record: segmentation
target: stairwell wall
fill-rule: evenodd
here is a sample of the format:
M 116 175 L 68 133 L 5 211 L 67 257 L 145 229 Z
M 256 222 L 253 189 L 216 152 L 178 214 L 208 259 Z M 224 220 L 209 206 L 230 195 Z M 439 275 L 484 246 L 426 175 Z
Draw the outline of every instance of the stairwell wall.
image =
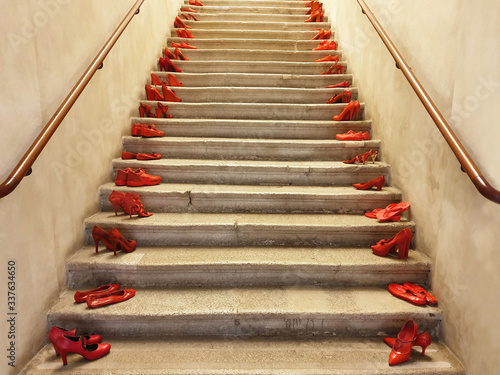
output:
M 445 316 L 440 335 L 462 361 L 469 375 L 496 374 L 500 366 L 500 343 L 497 338 L 500 327 L 499 311 L 500 305 L 500 253 L 497 248 L 500 241 L 500 206 L 481 197 L 465 173 L 461 173 L 459 164 L 434 124 L 366 17 L 356 1 L 322 0 L 340 41 L 340 48 L 359 89 L 362 101 L 366 103 L 366 117 L 373 120 L 373 136 L 382 140 L 382 160 L 391 163 L 391 183 L 403 190 L 404 198 L 412 204 L 411 217 L 417 224 L 415 246 L 432 257 L 432 287 Z M 495 123 L 500 114 L 500 42 L 498 24 L 500 4 L 486 0 L 471 2 L 442 1 L 366 0 L 368 4 L 460 139 L 490 182 L 498 189 L 500 184 L 498 141 L 500 129 Z
M 0 290 L 2 310 L 0 348 L 13 348 L 14 357 L 10 359 L 3 355 L 0 364 L 2 374 L 16 374 L 47 340 L 48 328 L 46 314 L 66 284 L 66 263 L 70 255 L 84 244 L 83 220 L 100 209 L 98 187 L 112 179 L 111 159 L 121 155 L 121 138 L 130 128 L 130 116 L 137 114 L 138 99 L 145 98 L 144 86 L 162 51 L 182 0 L 147 0 L 104 62 L 104 69 L 98 71 L 34 165 L 32 175 L 25 178 L 12 194 L 0 200 L 1 283 Z M 0 122 L 2 127 L 0 177 L 3 181 L 52 115 L 133 4 L 134 0 L 19 0 L 15 2 L 0 0 L 2 8 L 0 15 L 1 54 L 0 85 Z M 9 259 L 15 262 L 15 324 L 8 323 L 7 289 L 9 285 L 7 267 Z

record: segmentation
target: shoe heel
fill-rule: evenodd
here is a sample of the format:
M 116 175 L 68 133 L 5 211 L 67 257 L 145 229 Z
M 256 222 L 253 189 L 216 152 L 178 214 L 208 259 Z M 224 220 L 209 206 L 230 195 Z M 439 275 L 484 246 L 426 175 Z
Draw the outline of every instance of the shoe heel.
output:
M 419 346 L 421 346 L 422 350 L 422 356 L 425 356 L 425 351 L 426 349 L 432 342 L 431 338 L 428 332 L 424 332 L 418 335 L 417 335 L 414 345 Z
M 56 342 L 54 342 L 51 340 L 52 345 L 55 351 L 56 356 L 59 356 L 60 354 L 60 352 L 57 347 L 55 343 Z
M 66 354 L 68 353 L 61 351 L 60 350 L 60 355 L 63 362 L 63 365 L 67 365 L 67 361 Z

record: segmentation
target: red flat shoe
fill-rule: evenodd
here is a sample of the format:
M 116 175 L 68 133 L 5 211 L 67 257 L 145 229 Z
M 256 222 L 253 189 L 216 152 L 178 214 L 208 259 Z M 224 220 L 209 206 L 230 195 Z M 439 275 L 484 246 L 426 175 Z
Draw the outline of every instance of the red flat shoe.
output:
M 386 208 L 377 212 L 377 219 L 381 221 L 386 221 L 391 220 L 391 218 L 403 212 L 408 210 L 410 208 L 410 204 L 407 202 L 400 202 L 402 203 L 392 204 L 388 205 Z
M 136 159 L 139 160 L 157 160 L 162 158 L 162 154 L 156 153 L 138 153 Z
M 101 296 L 91 296 L 86 300 L 88 308 L 95 308 L 104 306 L 125 301 L 135 296 L 135 289 L 124 289 L 122 290 L 118 290 L 105 294 Z
M 155 128 L 155 125 L 139 124 L 134 124 L 133 123 L 131 132 L 132 136 L 153 137 L 163 137 L 164 135 L 164 131 L 160 131 Z
M 412 349 L 413 346 L 418 333 L 418 327 L 416 323 L 412 320 L 408 320 L 404 325 L 401 330 L 398 334 L 395 342 L 392 348 L 389 358 L 389 365 L 391 366 L 399 364 L 405 362 L 410 358 Z
M 129 253 L 134 251 L 136 248 L 137 242 L 134 240 L 128 240 L 123 237 L 116 228 L 111 228 L 110 233 L 114 238 L 115 241 L 117 245 L 116 248 Z M 99 295 L 95 294 L 91 294 L 91 296 L 96 297 L 100 297 L 100 293 Z
M 430 305 L 434 305 L 438 303 L 437 299 L 428 292 L 423 288 L 414 284 L 406 282 L 402 285 L 416 295 L 425 297 L 426 301 L 426 303 Z
M 351 91 L 345 91 L 343 92 L 338 94 L 327 101 L 326 102 L 327 104 L 340 103 L 349 103 L 351 100 L 352 95 Z
M 158 185 L 161 181 L 161 176 L 150 175 L 145 172 L 142 168 L 140 168 L 134 171 L 132 170 L 128 171 L 127 182 L 126 181 L 127 186 L 132 187 L 149 186 Z
M 361 131 L 359 132 L 350 134 L 346 133 L 342 134 L 338 134 L 336 135 L 336 139 L 342 141 L 354 141 L 369 140 L 369 134 L 368 132 L 362 133 Z
M 180 82 L 177 79 L 173 74 L 168 74 L 168 86 L 177 87 L 183 87 L 184 85 Z
M 384 209 L 375 209 L 371 212 L 366 212 L 365 215 L 366 217 L 374 219 L 377 219 L 376 214 L 380 211 Z M 395 216 L 393 216 L 390 220 L 395 222 L 400 220 L 401 218 L 400 214 Z
M 49 333 L 49 339 L 53 346 L 56 354 L 58 356 L 60 355 L 59 351 L 56 345 L 58 339 L 62 337 L 63 335 L 75 337 L 81 337 L 85 339 L 87 344 L 94 344 L 99 343 L 103 340 L 101 335 L 76 335 L 76 329 L 71 330 L 67 330 L 59 327 L 53 326 Z
M 77 303 L 81 303 L 85 302 L 87 298 L 91 295 L 99 295 L 106 294 L 113 291 L 121 289 L 120 288 L 120 284 L 107 284 L 91 290 L 85 291 L 79 291 L 75 292 L 74 297 L 75 302 Z M 72 335 L 75 336 L 77 335 Z
M 360 190 L 366 190 L 372 188 L 374 185 L 377 189 L 377 191 L 380 191 L 385 182 L 385 180 L 384 176 L 381 176 L 373 180 L 363 183 L 359 183 L 353 184 L 353 187 Z
M 67 353 L 76 353 L 81 355 L 89 360 L 95 360 L 100 358 L 109 353 L 111 345 L 107 343 L 87 344 L 85 338 L 81 337 L 75 337 L 66 335 L 62 335 L 62 337 L 57 340 L 55 345 L 56 349 L 60 354 L 64 365 L 67 365 L 67 359 L 66 357 Z
M 394 296 L 401 299 L 411 303 L 415 305 L 420 305 L 418 306 L 426 305 L 426 300 L 425 296 L 420 295 L 416 295 L 407 288 L 402 285 L 396 284 L 390 284 L 388 287 L 388 291 Z
M 346 81 L 342 81 L 344 82 L 341 82 L 337 84 L 332 85 L 328 85 L 325 87 L 329 88 L 333 88 L 346 87 L 350 87 L 350 82 Z
M 376 245 L 371 246 L 372 251 L 375 255 L 382 256 L 386 256 L 390 252 L 395 252 L 398 248 L 398 255 L 399 259 L 403 259 L 408 257 L 409 247 L 411 242 L 412 236 L 411 230 L 409 228 L 405 228 L 394 236 L 388 240 L 384 239 L 380 240 Z
M 317 62 L 326 62 L 333 61 L 338 62 L 339 60 L 339 56 L 333 56 L 329 55 L 325 57 L 314 61 Z

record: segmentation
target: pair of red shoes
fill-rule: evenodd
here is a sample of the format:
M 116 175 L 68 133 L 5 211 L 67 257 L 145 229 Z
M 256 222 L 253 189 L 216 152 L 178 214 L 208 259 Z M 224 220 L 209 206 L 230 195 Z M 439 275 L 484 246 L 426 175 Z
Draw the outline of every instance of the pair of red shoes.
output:
M 378 151 L 371 150 L 367 152 L 357 155 L 353 158 L 348 160 L 343 161 L 343 163 L 348 164 L 361 163 L 364 165 L 369 156 L 370 157 L 371 157 L 373 164 L 376 159 L 378 152 Z
M 164 136 L 164 132 L 156 129 L 155 126 L 156 125 L 140 124 L 137 123 L 132 125 L 131 131 L 131 135 L 137 137 L 137 136 L 146 137 L 162 137 Z
M 402 299 L 415 305 L 433 305 L 437 304 L 438 300 L 423 288 L 411 283 L 406 282 L 401 285 L 399 284 L 390 284 L 388 287 L 388 291 L 393 295 L 398 298 Z
M 174 27 L 176 28 L 180 28 L 191 29 L 193 28 L 185 24 L 183 20 L 178 16 L 176 16 L 174 22 Z
M 135 289 L 120 289 L 120 284 L 108 284 L 99 287 L 95 289 L 81 292 L 77 291 L 74 296 L 75 303 L 81 303 L 86 302 L 89 308 L 95 308 L 105 306 L 107 305 L 125 301 L 135 296 Z
M 320 43 L 317 47 L 313 49 L 313 51 L 326 50 L 336 50 L 337 48 L 335 41 L 330 41 L 326 40 L 322 42 L 320 42 Z
M 424 332 L 418 335 L 418 327 L 414 320 L 408 320 L 401 329 L 396 338 L 384 338 L 384 342 L 392 348 L 389 358 L 389 365 L 392 366 L 405 362 L 410 358 L 413 346 L 420 346 L 422 349 L 422 356 L 425 356 L 425 349 L 432 343 L 431 338 L 428 332 Z
M 199 0 L 189 0 L 189 5 L 204 6 Z
M 164 58 L 162 57 L 160 58 L 158 64 L 161 72 L 162 71 L 181 72 L 183 71 L 175 65 L 170 59 L 169 57 L 165 56 Z
M 326 39 L 330 39 L 332 33 L 331 30 L 319 29 L 320 30 L 316 29 L 317 30 L 311 30 L 314 31 L 318 30 L 317 34 L 310 40 Z
M 399 259 L 403 259 L 408 257 L 409 249 L 412 237 L 412 233 L 409 228 L 405 228 L 398 233 L 394 236 L 389 239 L 383 239 L 379 241 L 376 245 L 371 246 L 372 251 L 375 255 L 382 256 L 387 256 L 390 252 L 394 252 L 398 251 L 398 255 Z
M 161 84 L 163 96 L 159 91 L 159 90 L 154 87 L 147 84 L 145 85 L 146 95 L 148 100 L 160 101 L 179 102 L 181 101 L 181 98 L 180 98 L 176 95 L 174 91 L 169 88 L 164 84 Z
M 368 132 L 360 132 L 362 131 L 356 132 L 355 132 L 351 130 L 346 133 L 336 135 L 335 138 L 340 141 L 356 141 L 369 140 L 370 136 Z
M 178 60 L 178 59 L 182 60 L 189 61 L 189 59 L 185 57 L 178 47 L 175 47 L 174 52 L 175 53 L 173 53 L 167 48 L 164 49 L 164 56 L 170 58 L 168 59 L 173 59 Z
M 331 61 L 335 61 L 335 63 L 328 68 L 325 72 L 321 73 L 322 75 L 337 74 L 344 74 L 344 65 L 338 61 L 338 57 L 339 56 L 335 56 L 337 59 Z M 327 60 L 322 60 L 323 61 L 329 61 Z M 318 61 L 322 61 L 320 60 L 318 60 Z
M 108 250 L 112 250 L 114 252 L 114 256 L 116 256 L 116 251 L 121 250 L 129 253 L 134 251 L 136 248 L 137 242 L 133 240 L 128 240 L 123 237 L 116 228 L 111 228 L 109 232 L 97 226 L 94 226 L 91 233 L 96 247 L 96 253 L 98 253 L 98 245 L 101 240 L 105 245 Z
M 352 95 L 351 91 L 348 90 L 340 93 L 334 96 L 326 102 L 327 104 L 342 103 L 349 103 L 351 100 Z
M 377 191 L 380 191 L 385 182 L 385 178 L 384 176 L 380 176 L 370 181 L 363 183 L 359 183 L 353 184 L 353 188 L 354 187 L 359 190 L 366 190 L 370 189 L 375 186 L 377 189 Z
M 194 36 L 190 33 L 188 29 L 177 29 L 176 32 L 178 37 L 187 38 L 193 38 L 194 40 Z
M 169 85 L 167 86 L 178 87 L 183 87 L 184 85 L 180 82 L 178 81 L 174 75 L 169 73 L 167 78 L 168 82 L 166 82 L 159 78 L 156 74 L 152 73 L 151 74 L 151 79 L 152 85 L 158 86 Z
M 137 153 L 137 154 L 129 152 L 123 151 L 121 157 L 124 160 L 136 159 L 139 160 L 157 160 L 162 158 L 162 155 L 157 153 Z
M 358 100 L 354 101 L 349 102 L 342 112 L 339 115 L 333 116 L 333 121 L 348 121 L 357 120 L 358 116 L 358 113 L 360 109 L 360 104 Z M 347 134 L 352 134 L 354 133 L 351 129 Z M 354 140 L 363 140 L 363 138 L 359 139 L 351 139 Z M 361 134 L 366 134 L 364 133 L 358 132 Z M 365 133 L 368 134 L 368 132 Z M 365 138 L 368 139 L 370 138 Z
M 402 202 L 398 203 L 389 204 L 386 208 L 382 209 L 375 209 L 371 212 L 364 213 L 367 218 L 374 218 L 380 221 L 399 221 L 401 218 L 401 213 L 407 211 L 410 207 L 410 203 L 406 202 Z
M 109 197 L 109 200 L 113 207 L 116 217 L 117 213 L 117 208 L 121 207 L 124 213 L 128 214 L 131 217 L 136 214 L 140 217 L 148 217 L 153 215 L 152 213 L 146 212 L 138 194 L 132 193 L 126 193 L 120 192 L 113 190 Z
M 194 49 L 196 49 L 198 48 L 187 43 L 183 42 L 179 43 L 173 42 L 171 43 L 171 47 L 176 48 Z
M 111 348 L 111 345 L 107 343 L 101 343 L 102 339 L 102 335 L 87 335 L 81 336 L 76 334 L 76 329 L 68 330 L 54 326 L 53 326 L 49 333 L 49 339 L 53 346 L 57 356 L 61 356 L 64 365 L 67 365 L 67 359 L 66 357 L 67 353 L 77 353 L 90 360 L 95 360 L 100 358 L 109 353 Z
M 120 186 L 138 187 L 143 186 L 151 186 L 158 185 L 161 181 L 161 176 L 151 175 L 147 174 L 141 167 L 136 170 L 132 170 L 131 168 L 127 168 L 123 170 L 117 170 L 115 181 L 115 185 Z
M 164 105 L 160 102 L 157 102 L 157 106 L 155 110 L 155 114 L 154 115 L 151 111 L 151 105 L 146 104 L 144 103 L 140 103 L 139 109 L 140 117 L 143 118 L 145 117 L 150 118 L 172 118 L 173 116 L 169 114 L 168 113 L 168 105 Z M 151 128 L 149 129 L 154 128 L 154 125 L 146 125 L 146 127 Z M 134 134 L 138 136 L 140 134 Z M 141 136 L 145 136 L 147 135 L 143 135 Z M 134 129 L 131 130 L 134 131 Z

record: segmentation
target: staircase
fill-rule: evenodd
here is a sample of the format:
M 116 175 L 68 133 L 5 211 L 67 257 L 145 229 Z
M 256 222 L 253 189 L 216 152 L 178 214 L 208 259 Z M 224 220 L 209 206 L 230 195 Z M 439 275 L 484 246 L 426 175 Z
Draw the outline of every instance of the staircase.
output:
M 418 307 L 393 297 L 387 290 L 388 283 L 428 283 L 430 259 L 415 248 L 406 260 L 372 255 L 370 246 L 408 227 L 414 232 L 416 225 L 405 216 L 400 222 L 382 222 L 364 217 L 363 213 L 401 200 L 401 191 L 388 185 L 382 191 L 353 189 L 351 185 L 384 175 L 389 182 L 390 166 L 380 160 L 366 165 L 341 163 L 363 152 L 380 149 L 380 140 L 342 142 L 335 140 L 336 133 L 371 130 L 371 120 L 333 122 L 331 117 L 340 113 L 346 104 L 324 104 L 329 98 L 346 89 L 325 87 L 344 81 L 352 81 L 352 74 L 320 75 L 332 64 L 313 62 L 330 54 L 341 56 L 341 51 L 312 51 L 321 41 L 311 39 L 319 28 L 330 29 L 330 22 L 305 23 L 305 2 L 278 0 L 203 0 L 204 7 L 185 5 L 198 11 L 198 21 L 185 21 L 195 39 L 178 38 L 175 28 L 166 43 L 186 41 L 199 49 L 181 49 L 189 61 L 173 61 L 183 71 L 174 75 L 185 86 L 174 89 L 183 102 L 168 103 L 171 119 L 131 118 L 131 123 L 148 123 L 165 132 L 165 138 L 123 137 L 123 149 L 130 152 L 155 152 L 163 154 L 163 159 L 151 161 L 113 159 L 113 169 L 144 168 L 147 173 L 163 177 L 158 186 L 133 188 L 104 184 L 100 190 L 102 210 L 85 221 L 88 245 L 72 256 L 67 266 L 68 288 L 48 313 L 48 324 L 102 334 L 113 347 L 110 354 L 96 361 L 88 361 L 77 355 L 68 355 L 69 365 L 64 367 L 50 345 L 45 346 L 22 373 L 27 374 L 216 374 L 465 374 L 461 366 L 437 337 L 443 314 L 439 307 Z M 407 363 L 393 367 L 387 365 L 390 349 L 381 338 L 396 335 L 407 319 L 415 319 L 420 331 L 429 330 L 434 340 L 423 358 L 418 347 Z M 115 281 L 138 292 L 127 301 L 95 310 L 73 302 L 74 290 L 84 290 Z M 96 254 L 90 232 L 95 224 L 105 229 L 116 228 L 126 237 L 138 241 L 136 252 L 116 254 L 103 250 Z M 115 214 L 107 198 L 113 190 L 138 193 L 146 209 L 155 214 L 147 219 Z M 359 96 L 356 87 L 350 87 L 354 101 Z M 166 81 L 167 72 L 153 72 Z M 142 98 L 141 103 L 157 105 Z

